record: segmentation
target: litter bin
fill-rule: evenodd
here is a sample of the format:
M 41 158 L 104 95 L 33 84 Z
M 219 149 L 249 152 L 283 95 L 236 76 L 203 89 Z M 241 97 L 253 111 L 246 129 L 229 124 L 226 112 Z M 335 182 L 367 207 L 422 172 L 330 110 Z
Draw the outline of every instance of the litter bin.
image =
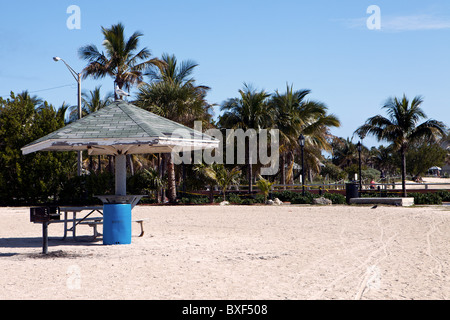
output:
M 104 204 L 103 216 L 103 245 L 110 245 L 131 244 L 132 238 L 132 229 L 131 204 Z
M 346 186 L 346 200 L 347 204 L 350 204 L 350 199 L 353 198 L 359 198 L 359 194 L 358 185 L 357 183 L 347 183 Z

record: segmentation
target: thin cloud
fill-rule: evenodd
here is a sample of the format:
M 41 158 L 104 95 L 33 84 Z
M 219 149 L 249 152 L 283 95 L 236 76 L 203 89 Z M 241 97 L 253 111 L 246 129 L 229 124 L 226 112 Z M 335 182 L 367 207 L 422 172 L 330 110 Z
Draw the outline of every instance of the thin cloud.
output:
M 445 19 L 437 17 L 430 15 L 410 15 L 412 16 L 386 17 L 383 22 L 383 16 L 381 19 L 381 29 L 384 29 L 388 31 L 412 31 L 431 30 L 435 30 L 450 29 L 450 19 Z
M 441 30 L 450 29 L 450 18 L 445 18 L 437 17 L 433 15 L 426 14 L 403 16 L 386 16 L 381 13 L 381 31 L 394 32 L 420 31 L 435 30 Z M 369 14 L 366 18 L 362 18 L 339 20 L 348 28 L 367 28 L 366 22 L 369 17 Z

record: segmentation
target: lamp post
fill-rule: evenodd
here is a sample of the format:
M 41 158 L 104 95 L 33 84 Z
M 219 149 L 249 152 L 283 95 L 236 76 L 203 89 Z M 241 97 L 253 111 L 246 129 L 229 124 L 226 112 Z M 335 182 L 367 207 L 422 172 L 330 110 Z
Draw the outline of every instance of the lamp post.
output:
M 301 148 L 302 167 L 302 195 L 305 196 L 305 177 L 304 154 L 305 138 L 302 133 L 299 138 L 299 144 Z
M 361 172 L 362 174 L 362 168 L 361 153 L 362 147 L 361 142 L 358 142 L 357 147 L 358 152 L 359 156 L 359 187 L 360 193 L 362 190 L 362 177 Z
M 78 73 L 67 63 L 62 58 L 58 57 L 54 57 L 53 59 L 55 62 L 62 61 L 66 66 L 76 81 L 78 85 L 78 119 L 82 119 L 81 100 L 81 73 Z M 77 172 L 79 177 L 82 173 L 82 151 L 78 151 Z

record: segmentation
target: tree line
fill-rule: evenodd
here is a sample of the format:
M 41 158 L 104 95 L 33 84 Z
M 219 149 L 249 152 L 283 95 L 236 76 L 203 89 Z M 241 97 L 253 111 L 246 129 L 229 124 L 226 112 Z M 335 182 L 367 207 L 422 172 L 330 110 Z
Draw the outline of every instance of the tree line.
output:
M 295 90 L 289 83 L 283 91 L 268 92 L 244 83 L 235 97 L 226 99 L 220 106 L 221 115 L 215 120 L 213 116 L 214 105 L 206 101 L 210 87 L 197 84 L 194 74 L 198 64 L 191 60 L 178 61 L 175 55 L 164 53 L 161 58 L 152 57 L 150 50 L 139 46 L 143 33 L 136 32 L 126 39 L 124 26 L 120 23 L 107 28 L 101 27 L 104 38 L 102 51 L 94 43 L 79 48 L 79 57 L 87 62 L 82 77 L 96 79 L 110 77 L 119 88 L 130 91 L 133 87 L 139 90 L 131 103 L 156 114 L 191 127 L 195 121 L 202 121 L 203 128 L 234 129 L 278 129 L 280 134 L 280 169 L 278 175 L 263 178 L 258 175 L 261 164 L 252 165 L 249 160 L 242 166 L 214 165 L 207 167 L 174 164 L 170 155 L 133 155 L 128 157 L 129 192 L 154 194 L 157 201 L 163 201 L 165 196 L 172 202 L 177 202 L 177 191 L 199 190 L 229 181 L 233 183 L 248 184 L 250 192 L 257 181 L 285 184 L 293 183 L 299 177 L 298 162 L 300 155 L 299 136 L 304 135 L 305 170 L 309 181 L 327 178 L 332 180 L 347 179 L 353 175 L 359 157 L 352 139 L 357 136 L 362 139 L 371 134 L 379 140 L 388 142 L 390 146 L 367 149 L 364 145 L 361 152 L 365 174 L 377 178 L 400 173 L 405 182 L 407 173 L 420 176 L 430 164 L 439 165 L 448 162 L 448 151 L 441 146 L 449 141 L 448 129 L 443 122 L 428 119 L 420 106 L 423 101 L 419 96 L 410 102 L 406 97 L 389 99 L 383 108 L 387 111 L 387 117 L 380 115 L 371 118 L 355 132 L 354 137 L 345 139 L 333 136 L 330 130 L 341 125 L 338 117 L 322 102 L 309 99 L 311 91 L 306 89 Z M 58 153 L 48 152 L 22 156 L 20 150 L 25 145 L 52 132 L 77 119 L 77 108 L 64 104 L 57 109 L 47 102 L 25 91 L 17 95 L 12 93 L 8 99 L 0 99 L 0 204 L 24 204 L 54 201 L 77 202 L 79 198 L 88 199 L 94 194 L 113 192 L 113 160 L 108 156 L 83 157 L 84 177 L 76 177 L 76 154 L 66 152 Z M 118 98 L 112 93 L 102 95 L 101 86 L 83 93 L 83 115 L 97 111 Z M 323 151 L 331 154 L 331 158 L 324 158 Z

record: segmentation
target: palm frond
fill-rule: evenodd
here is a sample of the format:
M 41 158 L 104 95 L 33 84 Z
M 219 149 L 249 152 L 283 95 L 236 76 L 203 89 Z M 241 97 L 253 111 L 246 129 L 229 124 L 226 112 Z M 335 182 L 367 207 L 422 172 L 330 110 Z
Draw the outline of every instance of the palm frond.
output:
M 447 129 L 444 123 L 436 120 L 430 119 L 416 127 L 414 131 L 410 134 L 410 141 L 416 141 L 420 139 L 424 139 L 427 141 L 434 142 L 443 137 L 444 137 Z

